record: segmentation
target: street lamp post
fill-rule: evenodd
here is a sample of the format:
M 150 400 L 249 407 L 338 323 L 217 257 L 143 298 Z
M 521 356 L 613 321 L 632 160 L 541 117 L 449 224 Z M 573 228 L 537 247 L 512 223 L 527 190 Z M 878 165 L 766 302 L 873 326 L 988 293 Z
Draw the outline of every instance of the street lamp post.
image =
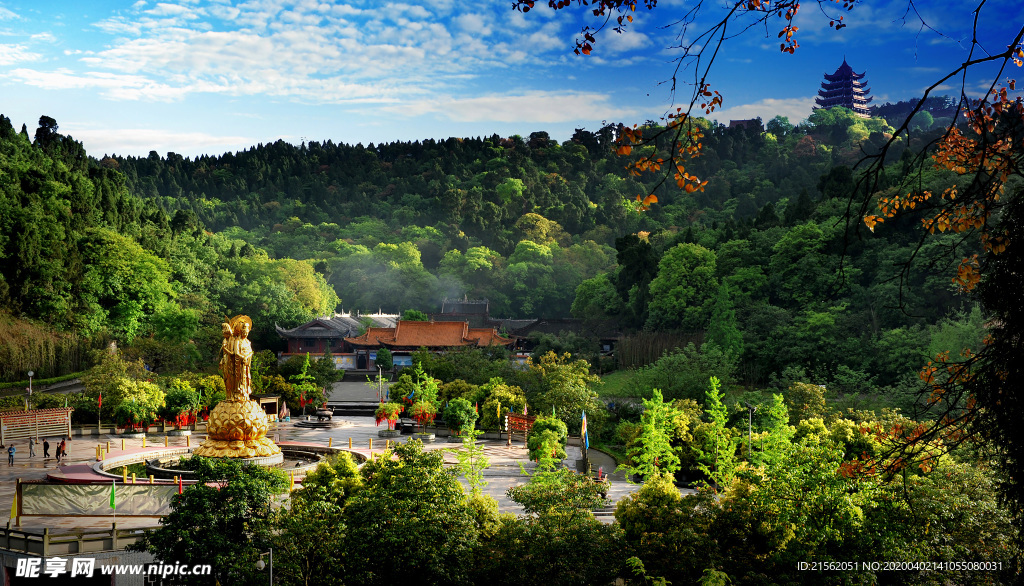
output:
M 259 571 L 263 571 L 265 568 L 269 568 L 269 584 L 272 586 L 273 584 L 273 551 L 270 547 L 268 554 L 260 554 L 260 559 L 256 563 L 256 567 Z M 262 559 L 264 555 L 268 555 L 269 564 L 265 563 Z
M 31 370 L 27 373 L 29 381 L 29 385 L 27 390 L 26 405 L 26 412 L 29 408 L 29 403 L 33 392 L 32 385 L 32 379 L 35 373 Z

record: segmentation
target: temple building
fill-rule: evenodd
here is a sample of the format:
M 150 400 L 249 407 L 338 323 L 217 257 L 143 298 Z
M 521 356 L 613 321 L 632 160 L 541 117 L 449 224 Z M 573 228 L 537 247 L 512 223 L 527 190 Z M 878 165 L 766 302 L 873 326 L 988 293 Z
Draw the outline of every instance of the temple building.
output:
M 275 325 L 278 335 L 287 342 L 287 351 L 282 353 L 281 358 L 309 354 L 314 357 L 321 356 L 327 351 L 331 353 L 337 368 L 349 370 L 356 369 L 367 369 L 366 356 L 362 356 L 362 364 L 357 364 L 357 357 L 352 351 L 351 347 L 346 345 L 345 338 L 357 336 L 367 328 L 395 328 L 400 316 L 396 314 L 386 314 L 378 312 L 374 314 L 363 314 L 337 313 L 332 316 L 319 317 L 292 329 L 286 329 Z
M 523 363 L 535 346 L 533 338 L 540 334 L 560 335 L 570 331 L 578 335 L 598 337 L 602 354 L 611 354 L 620 335 L 618 331 L 604 325 L 571 318 L 499 319 L 490 316 L 488 299 L 444 299 L 439 313 L 429 313 L 429 321 L 424 322 L 401 320 L 399 314 L 336 314 L 317 318 L 291 329 L 276 326 L 277 334 L 287 342 L 287 350 L 278 354 L 281 360 L 297 355 L 322 356 L 328 352 L 339 370 L 375 371 L 376 350 L 387 347 L 392 353 L 395 367 L 411 366 L 413 352 L 423 347 L 435 352 L 441 352 L 458 347 L 482 347 L 498 345 L 508 348 L 517 362 Z
M 501 336 L 493 324 L 482 324 L 476 328 L 468 320 L 419 322 L 400 320 L 398 314 L 371 314 L 339 314 L 316 318 L 291 330 L 276 326 L 277 334 L 287 342 L 287 351 L 280 353 L 281 360 L 294 355 L 322 356 L 326 351 L 333 358 L 336 368 L 344 370 L 371 370 L 375 369 L 376 349 L 387 348 L 392 351 L 394 364 L 398 366 L 411 366 L 411 353 L 422 347 L 436 352 L 462 346 L 487 346 L 493 344 L 511 347 L 517 338 Z
M 844 58 L 843 64 L 832 74 L 825 74 L 816 102 L 820 108 L 825 109 L 840 106 L 850 109 L 857 115 L 864 118 L 870 117 L 870 111 L 867 105 L 873 98 L 869 96 L 870 88 L 866 88 L 865 73 L 856 74 Z
M 378 349 L 387 347 L 392 353 L 395 366 L 408 366 L 412 364 L 412 353 L 421 348 L 436 352 L 440 352 L 459 347 L 483 347 L 494 345 L 511 347 L 517 339 L 500 335 L 495 328 L 470 328 L 466 321 L 417 321 L 399 320 L 394 328 L 380 328 L 370 327 L 360 336 L 345 338 L 345 342 L 352 350 L 358 364 L 367 364 L 372 366 Z

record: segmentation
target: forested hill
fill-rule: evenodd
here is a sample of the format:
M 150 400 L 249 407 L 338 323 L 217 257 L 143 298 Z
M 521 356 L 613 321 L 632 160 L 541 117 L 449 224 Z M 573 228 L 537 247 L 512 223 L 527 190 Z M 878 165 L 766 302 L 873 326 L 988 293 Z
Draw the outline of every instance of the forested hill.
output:
M 362 236 L 351 222 L 371 218 L 383 221 L 393 233 L 410 226 L 434 226 L 461 248 L 473 241 L 508 256 L 525 233 L 516 227 L 524 214 L 535 213 L 558 224 L 570 237 L 610 244 L 615 236 L 641 229 L 692 225 L 700 211 L 722 222 L 751 220 L 766 203 L 794 200 L 801 194 L 817 200 L 822 194 L 821 176 L 835 164 L 855 162 L 862 143 L 877 143 L 888 128 L 882 119 L 866 121 L 819 111 L 808 125 L 793 128 L 784 120 L 771 121 L 768 136 L 759 128 L 713 126 L 706 131 L 704 156 L 693 162 L 690 171 L 710 180 L 707 191 L 691 197 L 674 188 L 657 190 L 662 205 L 641 216 L 629 213 L 622 200 L 649 193 L 657 177 L 631 178 L 625 171 L 627 160 L 614 154 L 615 125 L 609 125 L 595 133 L 579 130 L 563 145 L 549 139 L 547 132 L 536 132 L 527 137 L 454 138 L 367 146 L 310 142 L 295 147 L 282 141 L 216 157 L 204 156 L 191 160 L 169 152 L 165 158 L 153 152 L 146 158 L 103 158 L 102 165 L 122 170 L 132 191 L 158 201 L 166 210 L 191 209 L 206 226 L 216 231 L 235 226 L 259 232 L 289 230 L 292 218 L 316 227 L 326 241 Z M 305 256 L 316 252 L 300 245 L 274 251 L 280 255 Z
M 496 317 L 599 317 L 620 330 L 704 332 L 720 346 L 731 348 L 746 379 L 759 382 L 791 365 L 826 374 L 829 381 L 839 372 L 889 386 L 930 351 L 930 327 L 960 304 L 946 277 L 914 272 L 904 276 L 919 286 L 912 297 L 893 278 L 917 245 L 919 227 L 894 221 L 880 234 L 848 232 L 843 216 L 854 179 L 850 167 L 864 151 L 877 148 L 890 129 L 883 119 L 860 119 L 838 109 L 815 112 L 807 123 L 794 128 L 783 118 L 739 128 L 705 125 L 704 154 L 687 168 L 708 181 L 707 190 L 693 194 L 659 186 L 659 204 L 639 213 L 630 201 L 654 189 L 655 177 L 630 177 L 625 158 L 614 154 L 615 125 L 593 133 L 581 131 L 561 145 L 540 131 L 528 137 L 472 138 L 362 146 L 313 143 L 295 146 L 280 142 L 217 157 L 87 158 L 79 143 L 59 134 L 56 122 L 44 116 L 34 141 L 0 120 L 0 256 L 0 301 L 14 316 L 32 318 L 84 336 L 109 335 L 119 340 L 195 341 L 213 347 L 222 315 L 246 312 L 256 320 L 258 344 L 274 346 L 273 324 L 288 326 L 340 308 L 366 310 L 437 309 L 443 297 L 486 297 Z M 892 177 L 906 171 L 899 151 L 888 170 Z M 934 171 L 925 180 L 939 184 L 952 180 Z
M 124 176 L 86 157 L 81 144 L 57 133 L 57 123 L 45 116 L 33 142 L 26 131 L 16 132 L 8 118 L 0 116 L 0 371 L 0 378 L 22 377 L 32 369 L 43 379 L 79 367 L 86 355 L 82 346 L 102 346 L 113 338 L 123 344 L 152 336 L 168 345 L 164 359 L 182 360 L 182 342 L 192 339 L 198 343 L 191 349 L 207 350 L 219 344 L 214 327 L 228 311 L 256 315 L 258 340 L 264 344 L 272 342 L 273 323 L 293 324 L 334 309 L 339 300 L 309 262 L 271 258 L 250 246 L 238 254 L 233 242 L 204 230 L 188 213 L 168 213 L 153 200 L 139 197 L 126 186 Z M 16 318 L 28 318 L 50 328 L 41 330 Z

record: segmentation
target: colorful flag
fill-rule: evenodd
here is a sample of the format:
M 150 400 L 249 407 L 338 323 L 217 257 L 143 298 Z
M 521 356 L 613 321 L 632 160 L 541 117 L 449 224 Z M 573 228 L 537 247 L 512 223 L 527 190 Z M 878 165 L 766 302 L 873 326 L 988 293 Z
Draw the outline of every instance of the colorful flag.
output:
M 528 405 L 524 404 L 524 409 L 523 414 L 524 416 L 527 415 Z
M 102 393 L 101 391 L 98 397 L 98 409 L 101 409 L 102 407 Z
M 554 406 L 552 406 L 552 416 L 553 418 L 557 418 L 557 416 L 556 411 Z
M 178 494 L 182 494 L 183 490 L 182 476 L 178 475 Z
M 410 393 L 406 398 L 407 399 L 411 401 L 413 398 L 415 393 L 415 389 L 412 389 Z
M 475 402 L 474 404 L 474 408 L 475 412 L 479 415 L 479 411 L 478 402 Z
M 116 509 L 115 503 L 116 485 L 116 480 L 112 480 L 112 484 L 110 494 L 109 501 L 109 505 L 111 509 Z
M 304 392 L 303 390 L 300 394 L 300 409 L 304 409 L 305 405 L 305 401 Z
M 587 429 L 587 419 L 585 411 L 583 411 L 582 418 L 582 422 L 581 435 L 583 439 L 585 449 L 589 449 L 589 441 Z
M 17 493 L 15 493 L 14 499 L 12 503 L 10 518 L 12 522 L 16 520 L 17 514 Z

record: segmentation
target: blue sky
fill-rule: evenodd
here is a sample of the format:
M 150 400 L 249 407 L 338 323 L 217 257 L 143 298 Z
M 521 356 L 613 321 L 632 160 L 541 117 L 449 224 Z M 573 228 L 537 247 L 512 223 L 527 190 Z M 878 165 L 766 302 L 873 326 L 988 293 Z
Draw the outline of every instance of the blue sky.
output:
M 289 0 L 44 1 L 0 0 L 0 112 L 33 131 L 40 115 L 51 116 L 95 156 L 176 152 L 188 156 L 242 149 L 261 142 L 329 139 L 352 144 L 455 136 L 512 135 L 544 130 L 563 141 L 577 128 L 599 129 L 604 121 L 634 123 L 662 117 L 671 104 L 667 85 L 679 42 L 723 12 L 725 3 L 705 3 L 707 18 L 683 33 L 676 27 L 661 27 L 689 6 L 681 0 L 661 0 L 653 13 L 639 7 L 627 34 L 602 31 L 591 57 L 571 53 L 581 23 L 597 24 L 580 9 L 553 11 L 542 0 L 526 15 L 511 10 L 509 0 L 401 2 Z M 794 55 L 780 53 L 776 34 L 781 25 L 751 30 L 725 44 L 709 80 L 726 98 L 717 120 L 786 114 L 793 123 L 808 116 L 824 72 L 834 72 L 845 56 L 857 72 L 866 70 L 876 103 L 911 98 L 968 55 L 973 4 L 959 0 L 919 2 L 923 18 L 946 36 L 923 29 L 911 15 L 903 22 L 907 0 L 860 3 L 852 12 L 826 7 L 846 16 L 847 28 L 834 32 L 816 3 L 808 1 L 797 18 L 799 48 Z M 982 38 L 990 51 L 1002 50 L 1024 17 L 1016 1 L 989 1 L 981 17 Z M 983 77 L 968 80 L 969 91 L 977 93 Z M 692 78 L 692 70 L 681 73 L 682 82 Z

